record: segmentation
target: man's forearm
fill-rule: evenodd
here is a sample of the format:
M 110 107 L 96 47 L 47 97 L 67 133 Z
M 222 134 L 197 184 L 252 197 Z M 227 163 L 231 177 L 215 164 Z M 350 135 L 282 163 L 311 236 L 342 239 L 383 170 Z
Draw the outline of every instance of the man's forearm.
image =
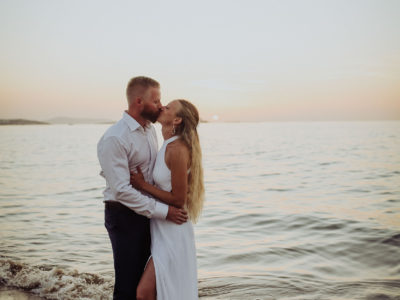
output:
M 168 212 L 168 205 L 158 202 L 154 199 L 142 194 L 130 186 L 120 189 L 119 191 L 115 191 L 115 200 L 123 204 L 137 213 L 145 216 L 149 218 L 153 218 L 166 219 Z

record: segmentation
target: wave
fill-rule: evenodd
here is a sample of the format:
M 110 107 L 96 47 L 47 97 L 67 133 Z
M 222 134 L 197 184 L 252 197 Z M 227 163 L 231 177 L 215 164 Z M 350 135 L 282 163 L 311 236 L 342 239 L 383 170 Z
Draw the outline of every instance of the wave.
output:
M 6 259 L 0 259 L 0 284 L 4 286 L 18 288 L 38 295 L 47 299 L 63 299 L 67 300 L 71 299 L 110 299 L 112 294 L 113 286 L 113 279 L 107 278 L 94 274 L 88 273 L 80 273 L 75 270 L 66 270 L 58 267 L 42 265 L 43 266 L 31 266 L 27 264 Z

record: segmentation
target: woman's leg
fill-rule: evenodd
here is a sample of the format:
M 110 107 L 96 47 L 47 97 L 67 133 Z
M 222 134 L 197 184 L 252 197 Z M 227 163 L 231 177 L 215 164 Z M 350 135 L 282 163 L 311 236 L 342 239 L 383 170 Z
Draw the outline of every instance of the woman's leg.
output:
M 153 258 L 150 258 L 148 263 L 140 280 L 139 284 L 137 288 L 137 300 L 155 300 L 156 298 L 156 283 L 155 270 L 154 265 Z

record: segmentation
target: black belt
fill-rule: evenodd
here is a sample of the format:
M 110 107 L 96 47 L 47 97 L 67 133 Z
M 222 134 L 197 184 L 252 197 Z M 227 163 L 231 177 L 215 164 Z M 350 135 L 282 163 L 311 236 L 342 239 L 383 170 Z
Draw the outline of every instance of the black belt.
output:
M 105 201 L 105 207 L 108 208 L 117 208 L 123 206 L 120 202 L 114 201 Z

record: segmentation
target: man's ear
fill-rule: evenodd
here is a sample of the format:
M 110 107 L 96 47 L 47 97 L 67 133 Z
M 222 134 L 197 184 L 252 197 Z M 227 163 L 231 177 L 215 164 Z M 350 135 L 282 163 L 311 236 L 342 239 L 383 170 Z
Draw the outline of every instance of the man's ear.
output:
M 182 123 L 182 118 L 180 117 L 176 117 L 175 119 L 174 117 L 173 124 L 174 125 L 178 125 Z
M 143 102 L 142 98 L 140 97 L 136 97 L 135 99 L 135 103 L 141 105 Z

